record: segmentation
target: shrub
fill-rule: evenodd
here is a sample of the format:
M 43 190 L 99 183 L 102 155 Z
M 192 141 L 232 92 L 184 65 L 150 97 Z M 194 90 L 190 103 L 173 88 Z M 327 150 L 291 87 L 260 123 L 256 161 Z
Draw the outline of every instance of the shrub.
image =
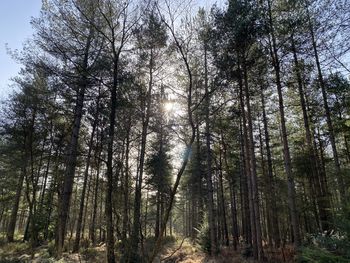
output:
M 92 248 L 87 248 L 83 250 L 82 250 L 81 254 L 84 260 L 88 261 L 89 260 L 94 260 L 96 259 L 98 255 L 98 251 L 96 249 Z
M 196 229 L 198 233 L 197 238 L 197 240 L 196 240 L 202 251 L 208 254 L 210 253 L 211 249 L 211 244 L 209 227 L 208 223 L 205 221 L 200 227 L 199 229 Z
M 86 248 L 90 247 L 91 243 L 89 239 L 87 238 L 82 238 L 80 242 L 80 247 L 82 248 Z
M 334 221 L 335 223 L 334 225 L 335 229 L 327 233 L 320 233 L 313 235 L 307 236 L 306 240 L 305 245 L 301 250 L 299 262 L 318 262 L 322 263 L 343 262 L 350 262 L 350 206 L 343 210 L 341 214 L 336 217 Z
M 48 244 L 47 249 L 48 252 L 51 257 L 55 257 L 56 255 L 56 249 L 54 241 L 50 241 Z
M 317 263 L 348 263 L 350 259 L 347 259 L 341 256 L 336 255 L 324 249 L 317 247 L 306 247 L 302 249 L 302 251 L 300 257 L 298 261 L 300 263 L 308 263 L 312 262 Z

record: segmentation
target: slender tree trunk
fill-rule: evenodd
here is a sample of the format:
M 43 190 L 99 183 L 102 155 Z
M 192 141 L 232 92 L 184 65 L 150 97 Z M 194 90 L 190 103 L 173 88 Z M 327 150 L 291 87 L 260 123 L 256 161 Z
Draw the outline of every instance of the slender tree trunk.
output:
M 91 229 L 91 234 L 90 236 L 92 244 L 95 245 L 96 243 L 96 219 L 97 213 L 98 197 L 98 193 L 100 186 L 99 182 L 100 180 L 100 175 L 101 157 L 102 145 L 103 141 L 101 137 L 101 145 L 99 151 L 96 170 L 97 169 L 95 185 L 94 194 L 94 201 L 92 218 Z
M 156 198 L 156 213 L 155 230 L 155 237 L 157 238 L 159 237 L 160 225 L 160 195 L 159 191 L 157 191 Z
M 260 120 L 258 120 L 259 139 L 260 143 L 261 168 L 262 172 L 262 176 L 265 186 L 264 188 L 265 192 L 265 211 L 262 212 L 262 216 L 264 225 L 263 229 L 266 229 L 266 233 L 268 237 L 268 242 L 270 246 L 272 246 L 274 240 L 273 235 L 274 237 L 273 229 L 274 227 L 272 223 L 271 195 L 270 188 L 272 187 L 269 183 L 269 176 L 266 172 L 265 160 L 263 146 L 262 132 L 260 122 Z M 262 205 L 262 209 L 264 209 L 264 205 Z
M 292 49 L 298 86 L 301 107 L 302 109 L 305 132 L 307 147 L 307 152 L 309 156 L 311 167 L 311 181 L 314 186 L 317 203 L 319 210 L 320 217 L 321 221 L 321 227 L 323 231 L 327 231 L 330 227 L 329 225 L 331 218 L 330 214 L 328 213 L 330 206 L 328 200 L 327 202 L 328 197 L 322 193 L 320 182 L 320 177 L 318 173 L 317 164 L 315 153 L 315 149 L 313 147 L 312 138 L 311 134 L 308 114 L 304 96 L 303 85 L 297 53 L 295 45 L 294 37 L 292 33 L 291 40 L 291 47 Z
M 233 174 L 230 174 L 230 171 L 228 163 L 227 152 L 227 146 L 224 140 L 223 132 L 221 129 L 221 139 L 223 147 L 223 150 L 224 160 L 226 172 L 231 180 L 229 180 L 230 201 L 231 205 L 232 228 L 232 234 L 234 250 L 235 250 L 236 252 L 239 239 L 238 223 L 237 218 L 237 205 L 235 189 L 235 182 L 233 176 Z M 240 162 L 239 161 L 239 166 L 240 166 Z M 241 170 L 241 167 L 238 168 Z
M 86 160 L 86 167 L 85 167 L 82 192 L 80 202 L 79 212 L 78 217 L 76 229 L 76 236 L 73 248 L 73 252 L 78 252 L 80 248 L 81 230 L 82 228 L 83 214 L 85 203 L 85 198 L 88 180 L 89 173 L 90 163 L 92 152 L 96 128 L 98 124 L 99 104 L 99 100 L 98 98 L 97 102 L 95 119 L 92 125 L 92 130 L 88 147 L 88 152 Z
M 66 167 L 63 184 L 59 200 L 58 209 L 57 232 L 57 240 L 56 244 L 57 256 L 59 259 L 62 255 L 63 248 L 66 231 L 66 227 L 70 204 L 76 167 L 77 157 L 78 141 L 81 123 L 81 120 L 83 115 L 84 99 L 85 93 L 88 83 L 87 69 L 88 67 L 89 52 L 91 43 L 92 32 L 90 30 L 90 34 L 87 40 L 84 52 L 84 60 L 82 66 L 82 71 L 81 82 L 78 89 L 74 114 L 73 126 L 71 134 L 70 143 L 67 152 L 66 163 Z
M 131 115 L 129 115 L 126 134 L 126 146 L 125 159 L 124 180 L 123 204 L 123 218 L 122 235 L 123 241 L 127 240 L 128 227 L 129 221 L 129 169 L 129 165 L 130 145 L 130 139 L 131 119 Z
M 344 141 L 346 153 L 348 163 L 350 163 L 350 149 L 349 145 L 348 140 L 345 134 L 344 135 Z
M 44 179 L 44 183 L 42 187 L 41 195 L 39 205 L 40 209 L 42 209 L 45 195 L 46 190 L 47 182 L 49 171 L 51 160 L 52 154 L 51 156 L 53 146 L 53 142 L 51 139 L 51 143 L 48 156 L 48 159 L 45 172 Z
M 272 200 L 269 200 L 272 225 L 273 225 L 273 238 L 276 247 L 279 247 L 281 240 L 280 235 L 280 231 L 278 219 L 278 213 L 276 201 L 276 187 L 273 175 L 272 157 L 270 145 L 270 137 L 268 127 L 268 122 L 265 107 L 265 99 L 263 90 L 262 88 L 261 93 L 262 110 L 263 118 L 264 132 L 265 140 L 266 154 L 267 158 L 268 172 L 268 186 L 269 196 Z
M 139 172 L 135 187 L 134 213 L 134 217 L 132 237 L 129 256 L 129 262 L 135 261 L 138 253 L 138 247 L 140 240 L 141 215 L 142 189 L 143 175 L 146 147 L 148 126 L 150 117 L 151 109 L 151 100 L 153 84 L 153 69 L 154 65 L 153 49 L 151 49 L 150 59 L 149 64 L 149 77 L 148 90 L 146 95 L 145 102 L 143 110 L 142 123 L 141 146 L 139 164 Z
M 241 114 L 240 119 L 240 179 L 241 201 L 242 216 L 241 218 L 242 222 L 243 234 L 245 241 L 245 245 L 252 245 L 252 230 L 250 222 L 249 196 L 248 185 L 248 179 L 246 169 L 247 171 L 247 162 L 245 144 L 246 138 L 245 117 L 242 111 L 242 105 L 244 108 L 244 102 L 242 96 L 242 88 L 239 93 Z
M 8 225 L 7 234 L 7 238 L 8 242 L 13 242 L 14 240 L 14 235 L 16 226 L 17 216 L 22 190 L 24 178 L 26 177 L 25 173 L 27 172 L 27 166 L 26 161 L 24 161 L 23 165 L 22 170 L 18 179 L 15 198 L 14 199 L 13 206 L 11 211 L 10 220 Z M 27 158 L 25 155 L 25 159 Z
M 262 260 L 264 256 L 263 252 L 261 231 L 261 227 L 259 207 L 259 198 L 257 182 L 256 162 L 254 142 L 253 131 L 252 116 L 250 102 L 250 96 L 249 92 L 247 71 L 245 61 L 243 61 L 242 67 L 243 65 L 244 85 L 246 102 L 247 112 L 247 121 L 248 127 L 247 131 L 249 136 L 248 138 L 249 152 L 250 157 L 251 179 L 252 201 L 253 208 L 254 212 L 254 221 L 256 234 L 257 256 L 256 258 L 259 260 Z
M 114 247 L 115 241 L 114 235 L 113 212 L 113 202 L 112 204 L 113 196 L 114 185 L 113 174 L 113 165 L 114 143 L 116 120 L 116 110 L 118 105 L 117 98 L 117 93 L 119 73 L 119 60 L 122 44 L 117 51 L 115 45 L 114 38 L 112 42 L 113 62 L 113 83 L 110 96 L 110 102 L 111 102 L 109 118 L 109 125 L 107 149 L 107 168 L 106 175 L 107 181 L 105 203 L 106 223 L 107 245 L 106 243 L 107 257 L 107 263 L 114 263 L 115 261 Z
M 309 25 L 309 29 L 314 53 L 315 60 L 318 76 L 318 84 L 321 89 L 326 118 L 328 130 L 328 133 L 331 144 L 336 171 L 337 180 L 342 206 L 345 206 L 347 199 L 347 194 L 343 177 L 341 172 L 341 168 L 337 149 L 334 131 L 333 124 L 329 107 L 327 99 L 327 94 L 320 62 L 319 57 L 317 46 L 316 38 L 315 37 L 313 25 L 311 20 L 308 7 L 306 7 Z
M 224 193 L 223 177 L 222 170 L 223 170 L 222 163 L 222 156 L 221 147 L 220 149 L 220 162 L 219 167 L 220 165 L 219 178 L 219 183 L 220 195 L 221 203 L 222 217 L 223 231 L 225 243 L 226 246 L 229 246 L 229 239 L 227 223 L 226 218 L 226 209 Z
M 208 222 L 210 234 L 210 245 L 211 243 L 210 252 L 211 255 L 216 255 L 218 252 L 217 238 L 216 231 L 215 215 L 213 195 L 212 171 L 212 159 L 211 146 L 210 125 L 210 121 L 209 117 L 210 113 L 210 99 L 208 83 L 207 59 L 207 47 L 205 46 L 204 54 L 205 72 L 205 124 L 206 144 L 206 148 L 207 152 L 206 156 L 207 166 L 206 177 L 207 181 L 208 197 Z
M 294 243 L 296 247 L 299 247 L 301 242 L 299 225 L 299 221 L 298 214 L 296 206 L 296 197 L 294 177 L 292 169 L 289 145 L 286 124 L 284 108 L 284 102 L 282 92 L 282 85 L 280 75 L 280 63 L 274 30 L 273 17 L 272 19 L 271 1 L 267 0 L 268 6 L 268 14 L 269 18 L 271 39 L 270 44 L 270 48 L 273 65 L 275 73 L 275 78 L 277 89 L 279 105 L 280 117 L 281 131 L 283 146 L 283 151 L 285 171 L 287 176 L 288 196 L 288 201 L 290 213 L 291 222 L 293 230 Z

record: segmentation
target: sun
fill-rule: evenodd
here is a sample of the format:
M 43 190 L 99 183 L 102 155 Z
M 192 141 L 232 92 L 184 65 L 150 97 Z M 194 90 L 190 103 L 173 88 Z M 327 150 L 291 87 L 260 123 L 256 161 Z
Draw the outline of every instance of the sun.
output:
M 165 112 L 169 113 L 173 111 L 174 109 L 174 103 L 169 101 L 167 103 L 166 101 L 163 105 L 164 109 Z

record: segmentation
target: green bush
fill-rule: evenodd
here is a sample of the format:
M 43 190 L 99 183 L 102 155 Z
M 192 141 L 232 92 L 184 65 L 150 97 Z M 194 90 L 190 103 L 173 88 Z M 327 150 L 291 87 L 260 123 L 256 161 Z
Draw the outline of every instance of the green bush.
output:
M 87 248 L 83 250 L 82 250 L 81 254 L 84 260 L 88 261 L 89 260 L 94 260 L 96 259 L 98 255 L 98 251 L 96 249 L 92 248 Z
M 320 233 L 313 235 L 306 236 L 306 240 L 300 254 L 299 262 L 318 262 L 323 263 L 344 262 L 350 262 L 350 208 L 349 206 L 341 212 L 334 220 L 334 230 L 330 231 L 327 233 Z
M 51 257 L 55 257 L 56 255 L 56 249 L 54 241 L 50 241 L 48 244 L 47 249 L 48 252 Z
M 80 247 L 83 248 L 89 248 L 91 244 L 90 240 L 87 238 L 82 238 L 80 242 Z
M 298 261 L 300 263 L 348 263 L 350 259 L 347 259 L 341 256 L 337 255 L 336 255 L 325 249 L 324 249 L 317 247 L 306 247 L 302 249 L 302 251 L 300 257 Z
M 210 253 L 211 249 L 210 233 L 208 223 L 205 221 L 200 227 L 199 229 L 196 229 L 198 233 L 197 238 L 197 240 L 196 240 L 202 251 L 208 254 Z

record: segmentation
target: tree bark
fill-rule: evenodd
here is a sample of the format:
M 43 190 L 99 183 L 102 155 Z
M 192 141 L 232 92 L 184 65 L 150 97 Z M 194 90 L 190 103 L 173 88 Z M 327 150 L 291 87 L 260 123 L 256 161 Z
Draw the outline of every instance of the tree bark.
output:
M 246 97 L 247 118 L 246 116 L 248 127 L 247 132 L 249 136 L 248 137 L 249 153 L 250 157 L 251 179 L 252 202 L 254 213 L 254 221 L 256 234 L 256 244 L 257 254 L 255 259 L 262 260 L 264 256 L 262 244 L 261 227 L 259 205 L 259 196 L 258 192 L 257 179 L 256 162 L 254 141 L 253 132 L 252 116 L 250 102 L 250 96 L 248 83 L 248 79 L 246 65 L 245 61 L 242 61 L 243 75 L 244 81 L 245 99 Z
M 90 34 L 87 40 L 84 52 L 84 57 L 81 70 L 82 74 L 78 89 L 75 107 L 74 114 L 73 126 L 71 134 L 70 143 L 67 152 L 66 163 L 66 167 L 63 184 L 59 200 L 58 209 L 57 234 L 56 246 L 57 254 L 58 259 L 62 256 L 62 253 L 66 231 L 66 227 L 70 204 L 76 167 L 78 142 L 82 116 L 83 116 L 84 99 L 85 93 L 88 83 L 88 74 L 87 76 L 89 53 L 91 42 L 92 33 L 90 30 Z
M 138 247 L 140 240 L 141 214 L 141 212 L 142 192 L 141 194 L 142 187 L 145 157 L 147 138 L 147 133 L 151 110 L 151 99 L 153 84 L 153 73 L 154 61 L 153 50 L 151 47 L 151 51 L 149 65 L 149 77 L 148 88 L 145 100 L 144 109 L 143 107 L 142 125 L 141 144 L 139 164 L 139 170 L 138 177 L 135 184 L 134 214 L 134 219 L 133 226 L 132 237 L 129 256 L 129 262 L 135 261 L 137 256 L 138 251 Z
M 327 125 L 328 129 L 329 137 L 331 144 L 336 171 L 337 180 L 342 206 L 345 206 L 347 199 L 347 194 L 343 177 L 341 172 L 341 168 L 338 153 L 336 144 L 334 131 L 333 124 L 327 98 L 327 94 L 320 62 L 314 30 L 309 11 L 308 7 L 306 7 L 309 28 L 312 44 L 317 71 L 318 77 L 318 84 L 321 89 Z
M 73 248 L 73 253 L 79 252 L 80 246 L 81 232 L 82 228 L 83 214 L 85 203 L 85 198 L 88 179 L 89 173 L 90 163 L 93 146 L 94 139 L 95 135 L 95 131 L 98 123 L 99 105 L 99 98 L 97 101 L 96 113 L 94 121 L 92 125 L 92 130 L 89 143 L 88 146 L 88 151 L 86 161 L 86 165 L 84 173 L 83 185 L 81 197 L 80 202 L 79 212 L 77 221 L 76 232 L 76 236 Z
M 205 125 L 206 147 L 206 163 L 207 167 L 206 176 L 207 185 L 208 207 L 208 222 L 210 234 L 210 254 L 215 255 L 218 253 L 217 236 L 216 234 L 215 211 L 213 196 L 212 170 L 212 159 L 211 146 L 210 125 L 210 121 L 209 117 L 210 113 L 210 99 L 208 83 L 207 54 L 207 48 L 205 45 L 204 49 L 205 77 L 204 75 L 205 81 Z
M 282 86 L 280 72 L 280 62 L 277 48 L 276 39 L 274 31 L 274 27 L 272 15 L 271 5 L 271 1 L 267 0 L 268 6 L 268 15 L 270 27 L 270 33 L 271 37 L 270 42 L 270 48 L 271 56 L 275 73 L 275 78 L 278 96 L 280 117 L 281 132 L 283 147 L 284 165 L 287 178 L 288 197 L 288 201 L 290 213 L 291 223 L 293 229 L 294 245 L 298 248 L 301 243 L 299 221 L 298 214 L 296 206 L 296 198 L 294 177 L 292 169 L 288 138 L 285 116 L 284 107 L 284 102 L 282 92 Z
M 306 104 L 305 102 L 303 86 L 299 63 L 293 34 L 291 36 L 291 47 L 293 54 L 295 69 L 297 80 L 300 102 L 303 114 L 303 117 L 305 132 L 307 147 L 307 152 L 310 160 L 311 170 L 311 181 L 314 186 L 316 197 L 317 205 L 319 209 L 321 224 L 322 231 L 329 231 L 331 216 L 328 211 L 330 207 L 328 197 L 322 189 L 320 178 L 319 172 L 317 168 L 317 163 L 316 159 L 315 150 L 313 146 L 312 138 L 307 110 Z
M 262 107 L 263 121 L 264 129 L 265 143 L 267 160 L 268 172 L 268 192 L 269 192 L 268 196 L 270 197 L 269 204 L 270 211 L 272 224 L 273 228 L 273 238 L 276 248 L 280 246 L 281 239 L 278 218 L 278 212 L 276 202 L 276 188 L 275 181 L 273 177 L 273 172 L 272 157 L 270 145 L 270 137 L 268 127 L 268 123 L 265 106 L 265 99 L 263 89 L 261 91 L 261 99 Z
M 19 205 L 20 200 L 22 191 L 23 183 L 24 179 L 26 175 L 25 175 L 27 168 L 26 161 L 25 161 L 21 172 L 18 181 L 17 185 L 16 194 L 14 200 L 13 206 L 11 211 L 10 220 L 8 225 L 7 234 L 7 238 L 8 242 L 13 242 L 14 240 L 14 235 L 16 226 L 17 216 Z

